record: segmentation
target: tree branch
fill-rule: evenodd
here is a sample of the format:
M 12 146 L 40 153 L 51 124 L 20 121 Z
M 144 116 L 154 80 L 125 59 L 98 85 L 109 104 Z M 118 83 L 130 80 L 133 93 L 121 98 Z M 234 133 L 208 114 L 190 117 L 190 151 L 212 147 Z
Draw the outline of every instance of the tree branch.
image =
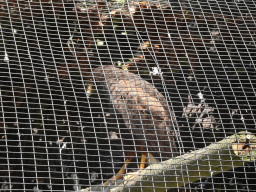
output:
M 256 157 L 256 137 L 248 132 L 240 132 L 224 139 L 216 143 L 210 145 L 202 149 L 194 151 L 172 159 L 157 164 L 149 165 L 146 169 L 138 171 L 133 177 L 124 176 L 124 180 L 117 181 L 113 186 L 95 186 L 84 189 L 81 191 L 107 191 L 124 192 L 129 191 L 136 192 L 140 192 L 142 187 L 145 192 L 155 191 L 159 192 L 164 191 L 168 188 L 181 187 L 189 183 L 195 182 L 200 179 L 206 178 L 242 165 L 244 161 L 254 161 Z

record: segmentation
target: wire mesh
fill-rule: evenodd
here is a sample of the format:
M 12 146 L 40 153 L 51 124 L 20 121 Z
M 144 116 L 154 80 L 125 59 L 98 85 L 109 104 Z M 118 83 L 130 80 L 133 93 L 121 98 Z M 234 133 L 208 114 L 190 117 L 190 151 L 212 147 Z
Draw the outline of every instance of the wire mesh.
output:
M 127 186 L 123 181 L 127 182 L 143 172 L 140 165 L 143 154 L 147 156 L 145 167 L 157 164 L 163 166 L 167 159 L 183 160 L 184 155 L 218 142 L 234 134 L 245 131 L 255 134 L 255 124 L 256 36 L 256 6 L 254 1 L 201 1 L 191 0 L 169 1 L 126 1 L 122 0 L 96 1 L 89 0 L 85 1 L 56 0 L 48 1 L 12 1 L 0 1 L 0 83 L 0 154 L 0 171 L 1 191 L 108 191 L 121 185 L 125 191 L 255 191 L 255 160 L 245 161 L 234 159 L 230 149 L 230 159 L 224 163 L 221 159 L 223 150 L 218 148 L 218 158 L 211 165 L 211 156 L 206 152 L 205 166 L 207 170 L 201 169 L 199 155 L 194 162 L 194 175 L 187 176 L 190 170 L 189 163 L 175 162 L 184 170 L 181 175 L 175 168 L 170 176 L 166 169 L 161 183 L 156 176 L 149 180 L 139 180 L 139 186 Z M 107 181 L 117 173 L 127 160 L 131 160 L 130 164 L 126 166 L 123 179 Z M 255 145 L 246 141 L 242 151 L 248 148 L 255 150 Z M 175 181 L 170 181 L 171 176 L 177 177 Z

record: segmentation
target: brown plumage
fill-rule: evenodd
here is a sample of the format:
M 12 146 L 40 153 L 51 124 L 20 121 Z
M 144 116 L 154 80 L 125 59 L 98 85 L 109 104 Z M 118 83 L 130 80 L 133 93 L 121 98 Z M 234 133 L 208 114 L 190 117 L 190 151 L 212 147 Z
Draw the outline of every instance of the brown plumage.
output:
M 139 152 L 150 152 L 156 157 L 170 158 L 176 156 L 178 151 L 175 142 L 176 138 L 173 123 L 175 120 L 174 115 L 170 112 L 167 101 L 161 93 L 159 93 L 157 89 L 149 83 L 137 75 L 111 66 L 103 66 L 95 69 L 93 72 L 98 89 L 108 97 L 108 102 L 111 103 L 113 108 L 118 116 L 118 122 L 123 122 L 125 126 L 119 128 L 126 156 L 131 156 Z

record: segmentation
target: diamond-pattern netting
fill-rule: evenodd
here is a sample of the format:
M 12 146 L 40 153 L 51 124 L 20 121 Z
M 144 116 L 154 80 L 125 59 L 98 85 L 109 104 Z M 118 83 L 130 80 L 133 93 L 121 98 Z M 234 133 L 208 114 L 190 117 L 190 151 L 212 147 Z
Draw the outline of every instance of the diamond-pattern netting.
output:
M 91 1 L 54 0 L 50 1 L 0 1 L 0 165 L 1 191 L 80 191 L 84 189 L 95 191 L 103 190 L 108 191 L 132 179 L 131 172 L 143 173 L 139 167 L 143 154 L 147 155 L 145 167 L 160 163 L 175 156 L 181 160 L 186 154 L 219 142 L 225 138 L 243 131 L 255 133 L 256 69 L 255 65 L 256 57 L 256 3 L 252 1 L 197 1 L 191 0 L 169 1 Z M 141 187 L 130 186 L 130 191 L 141 191 L 145 189 L 153 191 L 255 191 L 255 158 L 248 161 L 234 159 L 230 151 L 231 167 L 217 159 L 218 163 L 203 172 L 197 159 L 195 175 L 187 178 L 185 174 L 191 169 L 188 162 L 178 162 L 185 171 L 180 175 L 178 170 L 173 172 L 176 179 L 171 185 L 167 171 L 162 182 L 155 179 L 150 180 L 153 184 L 147 187 L 140 180 Z M 126 168 L 125 177 L 106 183 L 130 159 L 130 163 Z M 249 149 L 255 150 L 255 144 L 250 144 L 248 135 L 244 147 L 238 149 L 243 150 Z M 205 161 L 212 161 L 210 154 Z M 213 169 L 219 166 L 219 171 Z M 219 159 L 222 153 L 220 148 Z

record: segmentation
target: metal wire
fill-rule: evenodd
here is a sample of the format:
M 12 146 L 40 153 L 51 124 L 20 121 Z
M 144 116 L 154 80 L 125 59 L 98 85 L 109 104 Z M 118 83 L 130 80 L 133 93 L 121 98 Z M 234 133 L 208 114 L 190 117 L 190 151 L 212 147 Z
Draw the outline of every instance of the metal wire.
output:
M 179 159 L 188 153 L 207 147 L 241 131 L 246 131 L 255 134 L 256 69 L 255 65 L 256 55 L 256 18 L 254 1 L 199 1 L 195 0 L 163 1 L 68 1 L 43 1 L 0 1 L 0 8 L 0 126 L 0 191 L 81 191 L 86 188 L 95 191 L 110 190 L 119 185 L 133 173 L 141 174 L 140 164 L 144 151 L 147 155 L 145 167 L 160 163 L 175 156 Z M 177 179 L 173 183 L 174 189 L 170 189 L 170 179 L 173 175 L 165 174 L 163 183 L 154 179 L 154 171 L 148 191 L 255 191 L 255 160 L 245 161 L 237 166 L 237 160 L 231 158 L 231 169 L 227 170 L 228 165 L 220 161 L 218 175 L 212 165 L 211 154 L 207 152 L 206 165 L 210 168 L 204 172 L 200 171 L 200 158 L 195 161 L 197 180 L 186 176 L 190 170 L 188 162 L 180 166 L 186 170 L 180 174 L 179 169 L 172 172 Z M 129 159 L 133 160 L 125 168 L 124 177 L 107 183 Z M 143 191 L 146 180 L 140 179 L 140 187 L 130 187 L 130 191 Z M 219 148 L 219 160 L 224 155 Z M 95 74 L 98 69 L 102 69 L 102 74 Z

